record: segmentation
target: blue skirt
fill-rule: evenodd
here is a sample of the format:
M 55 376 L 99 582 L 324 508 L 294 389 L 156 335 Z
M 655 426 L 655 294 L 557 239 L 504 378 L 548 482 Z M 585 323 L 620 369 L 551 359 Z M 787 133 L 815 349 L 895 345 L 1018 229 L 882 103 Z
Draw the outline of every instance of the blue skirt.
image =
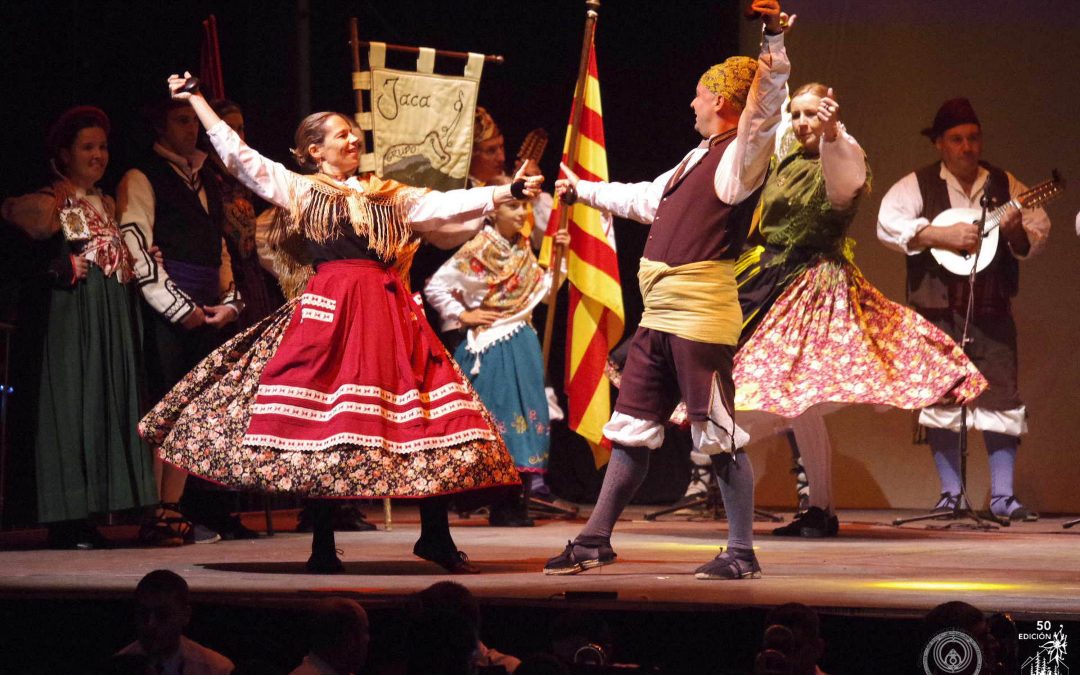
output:
M 454 357 L 471 381 L 482 402 L 490 410 L 518 471 L 546 472 L 548 466 L 550 442 L 550 420 L 545 392 L 540 343 L 532 326 L 524 326 L 511 336 L 492 345 L 480 355 L 469 353 L 464 340 L 455 351 Z M 480 362 L 479 373 L 472 374 L 478 358 Z

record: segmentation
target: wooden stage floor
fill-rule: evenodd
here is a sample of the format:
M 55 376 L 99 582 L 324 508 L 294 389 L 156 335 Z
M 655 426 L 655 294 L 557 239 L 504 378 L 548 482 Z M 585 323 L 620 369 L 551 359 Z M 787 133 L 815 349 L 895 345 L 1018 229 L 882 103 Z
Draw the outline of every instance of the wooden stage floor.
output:
M 633 507 L 619 524 L 613 541 L 620 562 L 575 576 L 544 576 L 540 571 L 545 559 L 559 552 L 583 522 L 539 521 L 535 528 L 491 528 L 482 518 L 450 519 L 455 540 L 484 573 L 455 579 L 466 584 L 483 604 L 536 606 L 560 603 L 576 591 L 595 607 L 630 610 L 652 608 L 670 611 L 716 611 L 744 607 L 767 607 L 797 600 L 829 614 L 887 617 L 913 617 L 946 600 L 962 599 L 986 611 L 1010 611 L 1019 619 L 1080 620 L 1080 528 L 1062 530 L 1063 517 L 986 532 L 928 530 L 922 525 L 897 528 L 888 525 L 904 511 L 842 511 L 840 537 L 822 540 L 773 537 L 773 523 L 756 523 L 756 545 L 765 576 L 757 581 L 709 582 L 695 580 L 691 570 L 714 555 L 726 535 L 726 523 L 673 516 L 652 523 L 642 519 L 644 507 Z M 395 506 L 393 531 L 338 534 L 347 573 L 334 576 L 307 575 L 303 570 L 311 535 L 283 532 L 256 540 L 157 549 L 119 548 L 97 551 L 52 551 L 32 548 L 36 534 L 2 533 L 0 541 L 0 598 L 127 598 L 142 575 L 156 568 L 170 568 L 187 578 L 195 598 L 221 603 L 286 602 L 329 591 L 354 593 L 368 603 L 393 602 L 446 576 L 434 565 L 410 555 L 419 527 L 415 509 Z M 277 512 L 276 527 L 289 527 L 295 520 L 295 512 Z M 110 539 L 130 536 L 132 527 L 107 529 Z M 382 524 L 379 508 L 366 509 L 370 520 Z M 261 514 L 246 514 L 248 526 L 259 526 Z

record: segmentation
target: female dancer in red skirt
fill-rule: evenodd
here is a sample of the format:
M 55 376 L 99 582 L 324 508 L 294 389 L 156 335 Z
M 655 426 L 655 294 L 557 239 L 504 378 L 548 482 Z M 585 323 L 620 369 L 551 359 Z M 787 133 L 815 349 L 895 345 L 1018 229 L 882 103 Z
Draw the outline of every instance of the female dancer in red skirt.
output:
M 277 251 L 289 303 L 209 355 L 145 417 L 139 429 L 169 463 L 232 488 L 291 492 L 319 498 L 421 497 L 421 533 L 413 553 L 456 573 L 478 571 L 456 547 L 450 535 L 445 500 L 430 497 L 518 484 L 516 469 L 485 408 L 437 338 L 403 280 L 421 233 L 459 228 L 511 199 L 536 196 L 543 178 L 516 176 L 515 185 L 437 192 L 355 175 L 359 160 L 359 142 L 347 117 L 329 111 L 305 117 L 296 133 L 294 156 L 309 175 L 297 174 L 253 151 L 217 116 L 201 95 L 181 92 L 185 79 L 174 75 L 168 81 L 174 98 L 189 100 L 226 168 L 251 190 L 280 209 L 268 238 Z M 317 511 L 309 570 L 319 572 L 341 571 L 328 511 L 323 507 Z

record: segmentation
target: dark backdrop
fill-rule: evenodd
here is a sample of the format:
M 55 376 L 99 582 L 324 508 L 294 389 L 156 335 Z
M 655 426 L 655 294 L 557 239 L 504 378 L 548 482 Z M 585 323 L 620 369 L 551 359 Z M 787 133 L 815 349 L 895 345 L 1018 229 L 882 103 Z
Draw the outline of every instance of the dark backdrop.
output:
M 152 141 L 140 115 L 147 100 L 165 94 L 164 79 L 170 73 L 198 69 L 203 18 L 217 15 L 226 94 L 244 108 L 249 143 L 266 155 L 285 162 L 297 121 L 310 110 L 329 109 L 353 112 L 347 20 L 358 16 L 361 38 L 506 56 L 505 65 L 485 65 L 479 99 L 501 125 L 511 159 L 528 130 L 544 127 L 553 137 L 542 167 L 553 177 L 569 114 L 585 15 L 585 3 L 573 0 L 538 3 L 460 1 L 452 3 L 410 0 L 395 2 L 256 2 L 252 0 L 169 2 L 93 2 L 86 0 L 47 0 L 43 2 L 4 2 L 0 8 L 0 91 L 5 92 L 0 147 L 0 198 L 32 190 L 48 179 L 41 147 L 45 130 L 59 112 L 78 103 L 103 107 L 112 119 L 111 161 L 104 185 L 111 193 L 123 172 Z M 662 3 L 610 1 L 602 5 L 596 38 L 609 164 L 614 178 L 630 181 L 647 180 L 676 163 L 697 140 L 689 105 L 699 73 L 737 50 L 739 20 L 737 3 L 683 3 L 676 12 Z M 588 498 L 598 486 L 589 451 L 577 436 L 560 429 L 554 441 L 553 480 L 569 497 Z M 636 224 L 616 222 L 629 327 L 636 324 L 642 308 L 634 281 L 645 230 Z M 654 472 L 659 493 L 681 490 L 685 461 L 676 450 Z M 309 20 L 310 69 L 300 78 L 297 67 L 303 16 Z M 561 378 L 563 336 L 557 334 L 551 371 Z M 19 250 L 7 235 L 0 243 L 7 260 Z M 463 64 L 439 60 L 437 70 L 451 73 Z
M 48 1 L 0 3 L 0 91 L 3 97 L 0 151 L 0 197 L 27 191 L 45 180 L 40 142 L 49 121 L 70 104 L 91 103 L 103 107 L 114 120 L 113 157 L 105 186 L 110 189 L 138 150 L 149 145 L 138 113 L 147 98 L 164 94 L 165 75 L 197 66 L 202 19 L 213 12 L 218 18 L 227 94 L 246 108 L 250 144 L 270 156 L 284 161 L 305 97 L 311 108 L 353 111 L 346 18 L 359 17 L 361 38 L 505 55 L 505 66 L 486 65 L 479 98 L 502 125 L 510 155 L 531 128 L 544 127 L 554 140 L 542 167 L 552 177 L 568 114 L 584 19 L 584 3 L 576 0 L 537 2 L 346 2 L 313 0 L 306 6 L 310 22 L 310 68 L 303 79 L 297 76 L 298 3 L 244 0 L 169 2 Z M 933 160 L 933 150 L 916 132 L 928 124 L 939 101 L 954 95 L 971 96 L 987 130 L 987 158 L 1015 171 L 1025 182 L 1038 183 L 1054 165 L 1080 181 L 1075 122 L 1079 16 L 1066 0 L 917 0 L 901 3 L 841 0 L 791 0 L 784 4 L 802 15 L 789 42 L 794 84 L 819 78 L 837 86 L 849 126 L 870 153 L 875 188 L 853 227 L 863 272 L 893 299 L 902 299 L 902 264 L 875 241 L 873 226 L 880 195 L 907 170 Z M 689 104 L 697 77 L 706 67 L 734 53 L 754 54 L 758 35 L 738 18 L 740 2 L 680 3 L 604 0 L 598 29 L 597 46 L 609 164 L 614 179 L 647 180 L 673 165 L 696 140 Z M 1047 255 L 1025 264 L 1017 314 L 1021 324 L 1021 385 L 1032 413 L 1032 434 L 1025 443 L 1018 470 L 1018 493 L 1038 509 L 1076 510 L 1073 489 L 1080 477 L 1076 454 L 1080 423 L 1073 409 L 1080 362 L 1074 357 L 1079 309 L 1072 217 L 1080 204 L 1076 189 L 1049 209 L 1055 225 Z M 841 506 L 902 506 L 929 503 L 937 490 L 926 450 L 910 447 L 910 417 L 897 411 L 881 414 L 865 409 L 849 409 L 828 418 L 836 454 L 837 499 Z M 792 492 L 783 443 L 766 441 L 753 449 L 763 503 L 790 503 Z M 584 449 L 569 438 L 556 439 L 553 468 L 572 496 L 585 495 L 596 486 Z M 634 277 L 645 231 L 635 224 L 616 222 L 628 323 L 633 327 L 641 310 Z M 987 483 L 978 441 L 971 471 L 980 488 Z M 0 243 L 0 270 L 14 249 L 6 236 Z M 552 373 L 562 373 L 557 341 Z

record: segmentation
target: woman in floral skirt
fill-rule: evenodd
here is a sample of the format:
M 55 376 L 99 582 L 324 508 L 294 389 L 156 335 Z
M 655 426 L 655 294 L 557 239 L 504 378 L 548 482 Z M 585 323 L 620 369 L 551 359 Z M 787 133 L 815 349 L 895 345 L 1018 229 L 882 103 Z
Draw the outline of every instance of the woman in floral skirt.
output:
M 986 380 L 947 335 L 908 308 L 888 300 L 864 278 L 853 262 L 853 242 L 845 236 L 870 182 L 864 151 L 838 120 L 839 106 L 830 87 L 809 82 L 791 95 L 790 108 L 795 143 L 788 152 L 779 152 L 761 197 L 761 208 L 756 234 L 762 244 L 746 249 L 736 266 L 744 323 L 742 343 L 735 359 L 736 410 L 759 410 L 789 418 L 789 423 L 811 441 L 798 444 L 810 481 L 810 508 L 791 524 L 773 532 L 781 535 L 830 536 L 836 533 L 836 517 L 831 513 L 830 464 L 831 447 L 820 411 L 811 407 L 825 403 L 870 403 L 915 410 L 945 400 L 960 402 L 972 399 L 986 387 Z
M 159 447 L 163 459 L 205 478 L 234 488 L 291 492 L 315 498 L 420 497 L 421 533 L 413 553 L 458 574 L 480 571 L 453 544 L 443 495 L 517 485 L 515 467 L 487 411 L 437 338 L 403 280 L 420 233 L 453 228 L 454 224 L 484 216 L 501 203 L 538 192 L 543 177 L 519 178 L 513 186 L 437 192 L 354 175 L 359 161 L 359 143 L 347 116 L 331 112 L 310 114 L 298 127 L 293 154 L 308 176 L 294 173 L 254 152 L 220 119 L 200 95 L 180 92 L 186 79 L 173 75 L 168 82 L 175 98 L 189 99 L 225 167 L 252 191 L 280 209 L 269 236 L 280 255 L 283 286 L 295 291 L 289 303 L 212 353 L 145 417 L 140 428 Z M 340 572 L 328 508 L 316 513 L 309 571 Z

